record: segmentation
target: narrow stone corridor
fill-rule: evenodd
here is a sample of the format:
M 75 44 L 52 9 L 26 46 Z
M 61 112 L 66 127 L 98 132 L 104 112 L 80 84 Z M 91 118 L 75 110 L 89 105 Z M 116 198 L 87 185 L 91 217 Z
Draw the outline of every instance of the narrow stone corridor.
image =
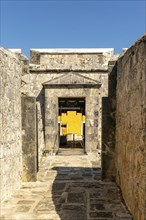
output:
M 23 183 L 21 188 L 13 196 L 9 201 L 5 201 L 1 206 L 1 215 L 0 220 L 94 220 L 98 219 L 99 220 L 132 220 L 132 218 L 125 206 L 122 199 L 119 189 L 114 182 L 101 181 L 101 172 L 95 156 L 83 155 L 64 156 L 60 155 L 56 156 L 49 156 L 43 157 L 38 175 L 37 182 L 31 182 Z

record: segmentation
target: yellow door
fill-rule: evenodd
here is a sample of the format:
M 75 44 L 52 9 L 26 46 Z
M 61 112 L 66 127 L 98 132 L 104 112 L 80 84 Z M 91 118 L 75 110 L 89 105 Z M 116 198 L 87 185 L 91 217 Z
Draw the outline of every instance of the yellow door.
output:
M 85 123 L 85 116 L 81 114 L 83 113 L 78 113 L 75 111 L 67 111 L 67 113 L 63 113 L 58 117 L 58 121 L 59 121 L 61 125 L 60 130 L 60 135 L 62 136 L 66 136 L 68 134 L 73 133 L 77 135 L 78 136 L 84 135 L 83 134 L 83 123 Z

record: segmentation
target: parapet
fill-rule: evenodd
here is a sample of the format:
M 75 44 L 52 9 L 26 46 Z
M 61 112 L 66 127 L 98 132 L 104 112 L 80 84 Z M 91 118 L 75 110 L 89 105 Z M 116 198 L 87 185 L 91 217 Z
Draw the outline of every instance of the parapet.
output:
M 94 71 L 101 70 L 106 71 L 108 68 L 108 61 L 110 60 L 114 53 L 114 49 L 112 48 L 86 48 L 81 48 L 79 49 L 31 49 L 30 51 L 30 55 L 31 71 L 50 71 L 54 70 L 59 71 L 57 70 L 63 71 L 67 70 L 68 71 L 72 71 L 70 70 L 77 71 Z

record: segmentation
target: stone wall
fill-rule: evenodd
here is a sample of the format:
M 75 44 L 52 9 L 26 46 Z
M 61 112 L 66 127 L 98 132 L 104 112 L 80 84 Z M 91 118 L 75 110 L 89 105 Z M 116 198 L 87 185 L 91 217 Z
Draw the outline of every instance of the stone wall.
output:
M 21 63 L 17 55 L 5 49 L 0 48 L 0 89 L 0 129 L 1 138 L 0 136 L 1 143 L 0 158 L 1 166 L 0 170 L 1 176 L 0 175 L 1 198 L 3 200 L 8 199 L 16 189 L 20 187 L 22 172 L 22 159 L 21 136 L 21 95 L 20 91 L 21 81 L 22 68 Z
M 125 201 L 135 220 L 146 220 L 146 35 L 145 35 L 140 39 L 129 49 L 126 52 L 118 61 L 117 84 L 117 99 L 116 126 L 116 156 L 115 154 L 116 162 L 116 180 L 122 191 L 123 196 Z

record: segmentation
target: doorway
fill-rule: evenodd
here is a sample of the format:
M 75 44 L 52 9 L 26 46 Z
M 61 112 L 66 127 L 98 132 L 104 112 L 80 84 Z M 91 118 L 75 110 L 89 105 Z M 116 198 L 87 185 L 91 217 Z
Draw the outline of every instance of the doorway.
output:
M 58 103 L 59 108 L 58 111 L 58 130 L 59 144 L 59 148 L 81 148 L 85 149 L 85 117 L 86 119 L 85 112 L 85 98 L 59 98 Z

